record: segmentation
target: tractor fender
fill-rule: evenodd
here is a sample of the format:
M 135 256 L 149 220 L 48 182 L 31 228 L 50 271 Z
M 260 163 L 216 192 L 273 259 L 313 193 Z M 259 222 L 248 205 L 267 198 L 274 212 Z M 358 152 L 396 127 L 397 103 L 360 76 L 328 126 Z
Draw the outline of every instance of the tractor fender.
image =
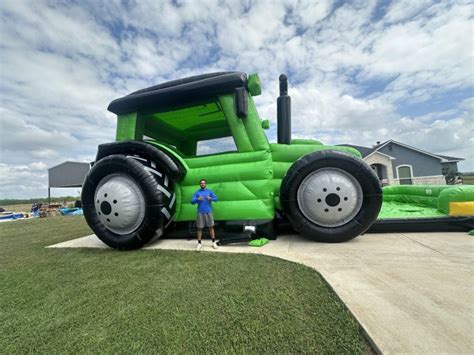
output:
M 149 159 L 155 163 L 159 163 L 167 175 L 174 181 L 178 182 L 184 177 L 186 170 L 177 159 L 174 159 L 158 147 L 143 142 L 135 141 L 121 141 L 119 142 L 112 142 L 99 145 L 96 157 L 96 162 L 105 157 L 111 155 L 115 155 L 119 154 L 124 155 L 137 155 L 141 157 Z

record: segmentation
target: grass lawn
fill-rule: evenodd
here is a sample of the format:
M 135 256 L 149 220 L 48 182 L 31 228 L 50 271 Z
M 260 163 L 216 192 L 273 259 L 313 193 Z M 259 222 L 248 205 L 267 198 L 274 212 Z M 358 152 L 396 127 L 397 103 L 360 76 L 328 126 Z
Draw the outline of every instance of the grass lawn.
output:
M 174 353 L 193 352 L 232 353 L 236 352 L 257 353 L 265 352 L 306 353 L 362 353 L 370 351 L 362 337 L 357 323 L 316 271 L 303 266 L 271 257 L 241 254 L 152 250 L 127 252 L 85 249 L 44 249 L 45 246 L 83 236 L 91 233 L 83 218 L 79 217 L 59 217 L 0 223 L 0 347 L 2 353 L 54 353 L 101 352 L 112 353 L 159 352 Z

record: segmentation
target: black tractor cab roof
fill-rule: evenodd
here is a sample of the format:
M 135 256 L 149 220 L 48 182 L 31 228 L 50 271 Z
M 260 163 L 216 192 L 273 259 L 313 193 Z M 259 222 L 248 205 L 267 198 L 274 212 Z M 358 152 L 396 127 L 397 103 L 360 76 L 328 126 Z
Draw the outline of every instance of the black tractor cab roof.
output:
M 167 82 L 136 91 L 124 97 L 113 100 L 109 105 L 108 110 L 118 115 L 140 111 L 165 111 L 174 108 L 204 101 L 215 97 L 219 95 L 233 92 L 234 88 L 246 87 L 247 83 L 247 74 L 240 72 L 217 72 L 193 76 Z

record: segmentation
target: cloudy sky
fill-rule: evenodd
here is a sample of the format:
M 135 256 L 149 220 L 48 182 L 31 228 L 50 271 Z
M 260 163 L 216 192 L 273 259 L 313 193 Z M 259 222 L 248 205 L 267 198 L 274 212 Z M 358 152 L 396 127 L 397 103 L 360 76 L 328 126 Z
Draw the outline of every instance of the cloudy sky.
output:
M 105 110 L 109 102 L 132 91 L 161 82 L 196 74 L 225 70 L 258 72 L 263 84 L 263 95 L 255 98 L 261 116 L 270 120 L 273 127 L 267 132 L 271 141 L 276 141 L 276 103 L 279 73 L 285 73 L 289 76 L 293 110 L 293 137 L 316 138 L 330 144 L 349 143 L 370 146 L 377 141 L 394 139 L 434 153 L 466 158 L 459 166 L 462 171 L 474 171 L 473 8 L 469 1 L 430 1 L 426 0 L 378 1 L 172 1 L 44 1 L 2 0 L 0 4 L 0 180 L 0 198 L 21 198 L 47 196 L 47 168 L 67 160 L 92 162 L 98 144 L 114 140 L 115 116 Z M 55 195 L 63 195 L 69 191 L 56 189 Z

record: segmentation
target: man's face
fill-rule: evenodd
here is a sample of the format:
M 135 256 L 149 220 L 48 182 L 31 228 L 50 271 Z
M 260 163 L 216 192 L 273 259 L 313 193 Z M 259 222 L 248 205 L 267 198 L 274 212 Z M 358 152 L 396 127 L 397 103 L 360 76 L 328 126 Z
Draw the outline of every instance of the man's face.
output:
M 201 189 L 205 189 L 206 187 L 206 181 L 202 180 L 201 182 L 200 180 L 200 185 Z

